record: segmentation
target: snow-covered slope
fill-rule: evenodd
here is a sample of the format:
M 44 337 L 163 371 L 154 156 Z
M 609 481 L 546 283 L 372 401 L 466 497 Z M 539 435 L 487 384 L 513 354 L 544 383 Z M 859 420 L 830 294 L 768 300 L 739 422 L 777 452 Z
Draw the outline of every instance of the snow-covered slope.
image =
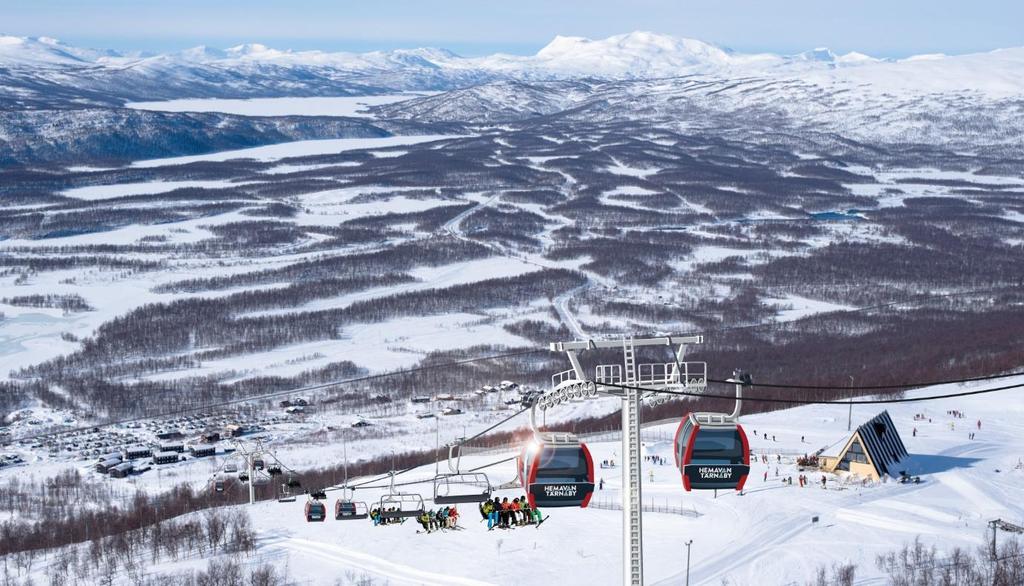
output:
M 653 510 L 644 513 L 646 583 L 681 584 L 686 572 L 684 542 L 693 538 L 690 584 L 803 584 L 811 581 L 818 566 L 854 562 L 858 584 L 883 583 L 884 577 L 874 563 L 875 555 L 896 549 L 919 536 L 925 545 L 938 547 L 942 558 L 957 546 L 972 550 L 985 543 L 987 521 L 993 518 L 1020 519 L 1024 470 L 1020 466 L 1021 407 L 1011 392 L 963 399 L 890 406 L 857 406 L 852 414 L 856 423 L 888 408 L 911 455 L 904 468 L 922 478 L 922 484 L 862 483 L 859 479 L 827 475 L 827 488 L 822 490 L 819 473 L 809 472 L 812 484 L 800 488 L 795 456 L 830 446 L 825 453 L 834 454 L 847 436 L 845 406 L 810 406 L 743 418 L 755 452 L 769 457 L 769 464 L 755 462 L 745 494 L 683 491 L 672 461 L 671 444 L 674 422 L 649 429 L 645 453 L 665 457 L 667 465 L 647 464 L 643 476 L 644 503 Z M 446 583 L 535 584 L 616 584 L 621 573 L 621 511 L 602 508 L 619 503 L 619 468 L 596 472 L 606 484 L 589 509 L 547 509 L 550 518 L 542 527 L 488 532 L 471 506 L 462 507 L 464 531 L 426 535 L 414 533 L 414 523 L 379 528 L 367 523 L 304 523 L 300 503 L 257 505 L 252 514 L 265 540 L 264 555 L 287 555 L 300 578 L 327 584 L 329 575 L 353 569 L 392 583 L 433 583 L 437 578 L 424 574 L 445 560 Z M 595 462 L 618 458 L 618 441 L 591 442 Z M 486 469 L 497 483 L 515 476 L 512 463 Z M 510 454 L 497 453 L 464 461 L 469 468 L 500 460 Z M 409 473 L 403 483 L 432 477 L 432 465 Z M 957 391 L 958 386 L 916 390 L 911 397 Z M 372 502 L 383 491 L 367 489 L 359 498 Z M 403 490 L 429 492 L 430 484 L 406 486 Z M 965 413 L 963 420 L 946 414 L 951 408 Z M 499 491 L 511 500 L 522 490 Z M 792 476 L 792 486 L 781 482 Z
M 844 405 L 807 406 L 742 418 L 756 456 L 743 496 L 730 491 L 683 491 L 670 448 L 675 421 L 644 429 L 644 454 L 665 458 L 665 464 L 645 462 L 642 478 L 645 584 L 682 585 L 687 573 L 685 541 L 692 540 L 689 579 L 693 585 L 781 585 L 813 583 L 817 568 L 849 563 L 855 566 L 855 584 L 887 584 L 874 559 L 918 538 L 944 561 L 957 546 L 972 552 L 988 543 L 987 522 L 995 517 L 1018 522 L 1024 513 L 1022 407 L 1012 391 L 957 399 L 884 406 L 856 406 L 853 411 L 854 425 L 887 408 L 911 456 L 900 467 L 921 478 L 920 484 L 901 484 L 889 477 L 881 484 L 829 473 L 823 490 L 820 473 L 798 469 L 796 456 L 823 448 L 833 456 L 848 434 Z M 314 585 L 333 585 L 341 575 L 350 583 L 445 584 L 603 585 L 620 583 L 622 514 L 618 509 L 621 468 L 597 469 L 596 477 L 605 482 L 587 509 L 546 508 L 547 521 L 541 526 L 489 531 L 472 504 L 459 506 L 461 530 L 420 533 L 415 520 L 388 526 L 375 526 L 369 521 L 306 523 L 303 516 L 304 499 L 291 503 L 264 502 L 247 508 L 258 534 L 257 550 L 247 564 L 269 559 L 288 571 L 293 581 Z M 496 451 L 462 458 L 464 469 L 482 466 L 493 484 L 506 483 L 516 476 L 513 462 L 500 462 L 514 453 Z M 422 495 L 431 509 L 433 464 L 408 471 L 398 478 L 403 492 Z M 338 444 L 292 446 L 278 453 L 285 461 L 341 459 Z M 607 436 L 587 441 L 596 462 L 619 459 L 620 443 Z M 373 482 L 355 492 L 355 499 L 374 505 L 387 490 L 387 482 Z M 915 390 L 907 396 L 922 396 L 993 387 L 993 383 L 974 383 L 966 387 L 946 386 Z M 192 568 L 191 559 L 174 562 L 163 560 L 146 568 L 151 575 Z M 46 554 L 32 568 L 40 579 L 56 558 Z M 520 497 L 522 488 L 496 490 L 496 497 Z M 403 440 L 431 444 L 433 431 Z M 363 449 L 362 443 L 349 441 L 349 456 Z M 341 492 L 328 492 L 328 511 Z M 803 473 L 811 478 L 803 488 L 797 479 Z M 128 584 L 127 578 L 115 577 L 114 584 Z M 202 479 L 211 472 L 203 469 L 195 477 Z M 963 417 L 950 416 L 949 410 L 962 411 Z M 7 469 L 0 478 L 19 472 Z M 1022 383 L 1019 377 L 1002 383 Z

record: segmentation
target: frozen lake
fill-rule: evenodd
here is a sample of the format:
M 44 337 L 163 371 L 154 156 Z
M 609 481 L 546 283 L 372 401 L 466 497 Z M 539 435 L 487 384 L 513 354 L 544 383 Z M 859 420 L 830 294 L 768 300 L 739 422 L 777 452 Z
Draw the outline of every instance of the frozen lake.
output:
M 181 99 L 164 101 L 132 102 L 125 104 L 130 108 L 144 110 L 170 112 L 213 112 L 249 116 L 344 116 L 373 117 L 366 109 L 372 106 L 394 103 L 428 95 L 428 93 L 407 93 L 369 96 L 262 98 L 242 99 Z

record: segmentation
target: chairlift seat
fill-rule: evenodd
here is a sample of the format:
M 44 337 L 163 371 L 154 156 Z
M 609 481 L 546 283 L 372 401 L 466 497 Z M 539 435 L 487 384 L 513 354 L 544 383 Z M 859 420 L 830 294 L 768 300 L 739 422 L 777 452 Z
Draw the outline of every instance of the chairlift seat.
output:
M 412 493 L 392 493 L 381 497 L 379 505 L 380 516 L 383 518 L 402 518 L 415 517 L 421 515 L 425 510 L 423 498 L 420 495 Z
M 491 487 L 488 477 L 482 473 L 459 473 L 457 474 L 441 474 L 434 478 L 434 495 L 433 500 L 435 504 L 442 505 L 474 503 L 480 503 L 491 498 Z

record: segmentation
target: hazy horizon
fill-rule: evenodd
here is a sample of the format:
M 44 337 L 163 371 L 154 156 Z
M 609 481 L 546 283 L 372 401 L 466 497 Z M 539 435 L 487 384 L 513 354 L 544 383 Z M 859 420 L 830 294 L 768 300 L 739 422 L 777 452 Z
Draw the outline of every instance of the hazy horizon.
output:
M 932 53 L 963 54 L 1024 45 L 1024 33 L 1017 24 L 1024 21 L 1024 4 L 1000 0 L 981 0 L 970 5 L 952 0 L 889 2 L 869 0 L 852 5 L 826 5 L 810 0 L 794 0 L 781 5 L 745 0 L 725 0 L 713 4 L 640 0 L 626 6 L 606 0 L 547 3 L 540 0 L 521 0 L 513 5 L 484 4 L 462 0 L 428 3 L 398 0 L 342 5 L 324 0 L 299 0 L 286 7 L 267 0 L 227 0 L 213 4 L 195 0 L 160 3 L 140 3 L 127 0 L 98 0 L 87 4 L 65 0 L 39 0 L 30 4 L 6 3 L 0 7 L 0 33 L 21 36 L 50 36 L 73 45 L 127 51 L 167 52 L 202 45 L 222 48 L 252 41 L 284 49 L 360 52 L 415 47 L 441 47 L 469 57 L 499 52 L 532 55 L 557 35 L 599 38 L 640 30 L 697 39 L 745 53 L 764 52 L 791 54 L 825 46 L 838 53 L 856 51 L 879 57 L 900 57 Z
M 213 40 L 194 38 L 187 38 L 157 42 L 142 42 L 122 41 L 74 36 L 59 36 L 50 34 L 16 35 L 0 29 L 0 37 L 5 35 L 34 38 L 54 38 L 69 46 L 98 50 L 111 50 L 127 54 L 135 53 L 152 54 L 171 53 L 203 46 L 222 50 L 245 44 L 259 44 L 281 51 L 313 51 L 361 53 L 407 49 L 434 48 L 447 50 L 463 57 L 478 57 L 501 53 L 522 56 L 532 56 L 545 47 L 554 37 L 543 43 L 512 43 L 490 44 L 453 42 L 371 41 L 315 39 L 295 39 L 225 38 Z M 587 38 L 595 41 L 620 34 L 635 32 L 649 32 L 681 38 L 695 39 L 725 49 L 745 54 L 766 53 L 784 55 L 791 55 L 822 48 L 826 48 L 840 55 L 852 52 L 862 53 L 877 58 L 899 59 L 930 54 L 958 55 L 987 52 L 1024 46 L 1024 44 L 959 51 L 922 51 L 903 54 L 884 54 L 853 48 L 846 50 L 826 45 L 818 45 L 788 50 L 774 50 L 767 48 L 742 49 L 703 38 L 650 31 L 624 31 L 613 35 Z M 585 36 L 581 35 L 561 35 L 566 36 Z

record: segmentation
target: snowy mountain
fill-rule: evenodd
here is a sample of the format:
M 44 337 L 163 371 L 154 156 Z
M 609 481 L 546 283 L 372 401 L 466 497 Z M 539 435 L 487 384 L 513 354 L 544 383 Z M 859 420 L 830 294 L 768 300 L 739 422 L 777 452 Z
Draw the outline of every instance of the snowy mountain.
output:
M 498 80 L 616 79 L 647 79 L 700 74 L 720 79 L 754 76 L 814 78 L 819 84 L 838 80 L 880 87 L 915 87 L 937 92 L 973 88 L 1004 95 L 1022 93 L 1024 50 L 1012 49 L 965 56 L 925 56 L 893 61 L 877 59 L 858 53 L 838 55 L 823 47 L 794 55 L 742 54 L 700 41 L 644 32 L 634 32 L 599 40 L 559 36 L 530 57 L 501 54 L 466 59 L 443 49 L 428 48 L 360 53 L 280 50 L 253 42 L 221 50 L 202 46 L 177 52 L 149 56 L 76 48 L 49 38 L 0 37 L 0 99 L 32 106 L 32 99 L 45 102 L 46 88 L 55 85 L 103 94 L 111 100 L 186 97 L 235 97 L 301 95 L 344 95 L 399 90 L 447 90 Z
M 700 41 L 635 31 L 601 40 L 559 36 L 532 56 L 496 55 L 467 58 L 442 49 L 428 48 L 360 53 L 282 50 L 251 42 L 224 49 L 200 47 L 154 56 L 77 48 L 49 38 L 0 37 L 0 142 L 9 154 L 6 163 L 74 156 L 93 161 L 206 152 L 221 142 L 209 139 L 209 127 L 184 113 L 159 117 L 90 111 L 122 108 L 126 103 L 195 98 L 251 98 L 359 96 L 428 91 L 437 94 L 378 108 L 379 118 L 419 124 L 471 124 L 521 121 L 539 116 L 564 115 L 576 120 L 626 120 L 638 116 L 690 126 L 727 128 L 742 119 L 775 132 L 830 132 L 868 143 L 961 143 L 966 146 L 1020 142 L 1024 103 L 1024 47 L 960 56 L 930 55 L 897 60 L 877 59 L 857 52 L 839 55 L 824 47 L 793 55 L 743 54 Z M 150 148 L 135 140 L 131 153 L 111 147 L 121 140 L 101 120 L 132 118 L 139 125 L 126 130 L 130 136 L 160 136 L 167 125 L 196 128 L 176 142 L 182 149 Z M 41 125 L 55 109 L 61 118 L 74 117 L 68 144 L 40 138 L 53 133 Z M 273 143 L 272 132 L 231 138 L 238 146 Z M 304 134 L 291 138 L 324 138 L 321 122 Z M 71 136 L 77 129 L 97 128 L 102 136 Z M 448 132 L 452 129 L 430 128 L 427 133 Z M 247 120 L 224 123 L 247 127 Z

